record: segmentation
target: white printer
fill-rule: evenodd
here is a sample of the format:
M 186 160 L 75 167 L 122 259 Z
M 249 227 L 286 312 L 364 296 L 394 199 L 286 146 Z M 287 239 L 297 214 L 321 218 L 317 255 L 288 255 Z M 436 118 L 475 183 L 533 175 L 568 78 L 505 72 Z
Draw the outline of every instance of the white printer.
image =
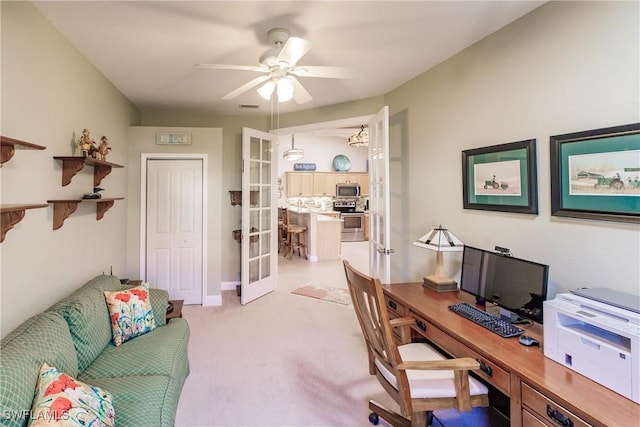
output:
M 637 403 L 640 403 L 640 297 L 602 288 L 592 288 L 573 291 L 556 295 L 555 299 L 544 302 L 543 316 L 544 336 L 544 355 L 549 358 L 591 379 Z

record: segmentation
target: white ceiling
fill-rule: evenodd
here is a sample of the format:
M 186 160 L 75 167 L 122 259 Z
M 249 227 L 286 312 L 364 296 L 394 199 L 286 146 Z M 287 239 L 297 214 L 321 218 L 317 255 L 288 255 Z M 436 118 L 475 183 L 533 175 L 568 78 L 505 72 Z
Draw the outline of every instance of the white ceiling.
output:
M 138 108 L 179 108 L 220 115 L 269 114 L 270 103 L 260 98 L 254 89 L 232 100 L 224 101 L 221 97 L 260 74 L 250 71 L 194 69 L 196 63 L 214 63 L 257 66 L 259 56 L 271 47 L 266 34 L 271 28 L 282 27 L 288 29 L 292 35 L 312 42 L 312 49 L 300 60 L 299 65 L 341 66 L 359 69 L 362 78 L 350 80 L 299 78 L 314 100 L 298 106 L 293 100 L 280 105 L 280 113 L 302 110 L 385 94 L 541 5 L 545 1 L 351 1 L 33 1 L 37 8 Z M 239 104 L 259 105 L 258 109 L 240 109 Z

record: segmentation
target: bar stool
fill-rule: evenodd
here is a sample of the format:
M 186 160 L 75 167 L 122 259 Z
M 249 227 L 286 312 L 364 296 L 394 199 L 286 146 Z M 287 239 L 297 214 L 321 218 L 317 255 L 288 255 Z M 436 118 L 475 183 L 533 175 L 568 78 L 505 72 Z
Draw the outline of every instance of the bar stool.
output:
M 278 253 L 280 253 L 282 246 L 287 247 L 287 233 L 285 229 L 283 217 L 283 210 L 287 208 L 278 208 Z
M 295 224 L 291 224 L 289 219 L 288 210 L 285 208 L 282 209 L 282 214 L 284 229 L 286 233 L 286 245 L 289 249 L 285 256 L 289 255 L 289 259 L 292 259 L 295 249 L 298 249 L 298 256 L 301 256 L 301 249 L 303 250 L 305 259 L 307 259 L 306 243 L 306 235 L 307 227 L 302 225 Z

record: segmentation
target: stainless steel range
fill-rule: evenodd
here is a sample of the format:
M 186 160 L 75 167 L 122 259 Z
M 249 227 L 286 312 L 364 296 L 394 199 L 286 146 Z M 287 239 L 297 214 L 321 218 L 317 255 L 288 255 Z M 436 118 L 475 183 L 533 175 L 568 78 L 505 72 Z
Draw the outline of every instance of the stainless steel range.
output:
M 356 200 L 341 200 L 339 199 L 334 202 L 334 210 L 340 212 L 340 217 L 343 221 L 342 226 L 341 241 L 346 242 L 351 242 L 364 241 L 364 212 L 356 210 Z

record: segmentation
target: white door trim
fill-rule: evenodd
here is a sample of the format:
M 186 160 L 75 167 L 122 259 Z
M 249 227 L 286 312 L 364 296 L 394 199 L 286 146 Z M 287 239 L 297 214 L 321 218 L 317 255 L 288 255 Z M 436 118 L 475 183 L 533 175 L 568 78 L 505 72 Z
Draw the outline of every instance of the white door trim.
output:
M 203 305 L 207 305 L 207 290 L 208 286 L 207 277 L 207 261 L 208 257 L 207 244 L 207 238 L 208 234 L 207 225 L 208 221 L 207 208 L 207 172 L 208 168 L 207 163 L 208 155 L 204 153 L 141 153 L 140 200 L 140 240 L 139 244 L 140 250 L 140 270 L 139 277 L 144 279 L 146 268 L 146 243 L 147 239 L 146 226 L 146 218 L 147 212 L 146 208 L 147 188 L 147 160 L 201 160 L 203 168 L 202 175 L 203 201 L 202 247 L 202 297 Z

